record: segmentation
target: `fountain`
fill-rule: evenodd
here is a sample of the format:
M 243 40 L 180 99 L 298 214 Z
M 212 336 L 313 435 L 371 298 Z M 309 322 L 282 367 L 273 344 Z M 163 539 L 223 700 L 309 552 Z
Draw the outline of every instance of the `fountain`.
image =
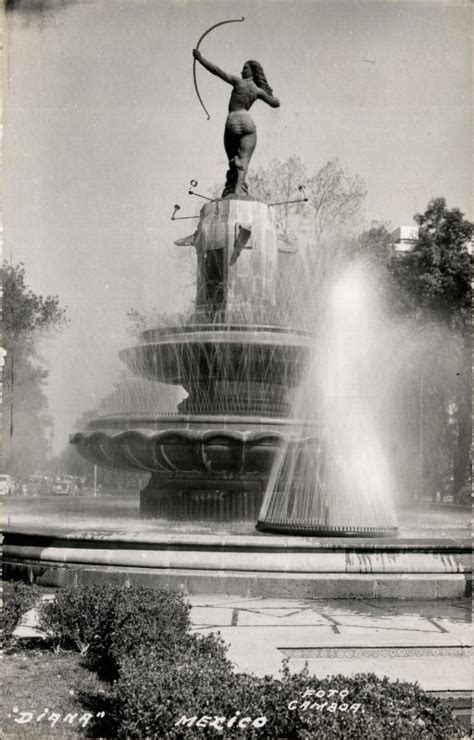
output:
M 122 351 L 121 358 L 137 376 L 183 386 L 188 394 L 175 415 L 110 415 L 91 421 L 86 432 L 74 434 L 71 441 L 82 455 L 97 465 L 152 473 L 148 486 L 141 493 L 141 516 L 189 522 L 258 521 L 258 529 L 292 533 L 382 536 L 395 532 L 386 481 L 380 491 L 372 489 L 368 480 L 361 491 L 356 458 L 368 453 L 369 441 L 353 452 L 348 438 L 337 461 L 333 454 L 336 438 L 345 434 L 342 422 L 346 411 L 333 406 L 325 417 L 312 400 L 312 389 L 318 385 L 316 367 L 322 364 L 311 332 L 279 324 L 258 324 L 255 317 L 276 315 L 277 238 L 269 205 L 247 199 L 223 198 L 207 203 L 201 211 L 198 227 L 192 239 L 198 259 L 196 309 L 189 323 L 143 331 L 140 344 Z M 342 352 L 331 365 L 331 374 L 347 366 L 350 345 L 348 336 L 342 336 Z M 352 454 L 350 473 L 356 482 L 352 491 L 340 478 L 348 454 Z M 364 478 L 384 457 L 376 453 L 361 467 Z M 348 397 L 345 382 L 332 392 L 336 399 Z M 368 412 L 359 409 L 358 435 Z M 350 331 L 361 341 L 361 330 L 349 322 Z M 348 494 L 345 507 L 339 504 L 342 489 Z M 334 326 L 333 342 L 338 343 L 338 327 Z M 349 355 L 349 375 L 356 366 Z M 374 500 L 380 504 L 374 517 Z M 297 402 L 288 399 L 296 391 Z M 265 505 L 259 516 L 265 490 Z
M 181 588 L 188 593 L 215 593 L 257 597 L 366 598 L 398 597 L 459 598 L 470 588 L 470 545 L 461 539 L 412 535 L 397 538 L 388 471 L 384 467 L 376 427 L 369 422 L 367 362 L 370 354 L 362 339 L 364 318 L 345 302 L 355 284 L 367 288 L 349 272 L 324 300 L 330 311 L 320 315 L 318 330 L 289 321 L 278 309 L 278 245 L 271 205 L 252 198 L 245 178 L 256 141 L 255 126 L 247 111 L 257 98 L 276 108 L 278 104 L 258 62 L 246 62 L 240 78 L 224 72 L 194 51 L 195 60 L 233 87 L 224 137 L 229 166 L 222 196 L 203 205 L 195 233 L 175 243 L 195 247 L 197 259 L 197 288 L 194 312 L 190 320 L 143 331 L 138 345 L 122 350 L 120 357 L 136 376 L 183 387 L 188 394 L 174 414 L 143 413 L 100 416 L 70 439 L 80 454 L 96 465 L 150 473 L 149 483 L 140 494 L 140 518 L 116 515 L 117 501 L 67 501 L 41 502 L 41 508 L 12 503 L 8 515 L 3 552 L 6 577 L 27 578 L 47 586 L 107 579 L 117 583 L 147 583 Z
M 280 477 L 271 483 L 257 527 L 262 530 L 315 534 L 364 534 L 378 536 L 395 532 L 391 521 L 386 527 L 383 507 L 375 522 L 363 516 L 342 525 L 331 516 L 334 490 L 322 469 L 340 466 L 329 460 L 323 430 L 319 429 L 317 412 L 295 420 L 289 395 L 300 386 L 314 352 L 314 338 L 310 332 L 264 319 L 277 313 L 278 241 L 270 205 L 251 198 L 245 176 L 256 144 L 255 126 L 247 110 L 257 98 L 274 107 L 279 107 L 260 64 L 251 60 L 243 66 L 242 79 L 225 73 L 194 50 L 194 57 L 208 70 L 233 86 L 224 138 L 229 165 L 222 197 L 205 204 L 193 235 L 176 243 L 195 246 L 197 258 L 197 287 L 195 312 L 188 324 L 162 327 L 142 332 L 140 345 L 122 351 L 121 358 L 135 374 L 150 379 L 182 386 L 188 394 L 175 417 L 137 416 L 103 417 L 90 423 L 87 432 L 74 435 L 71 441 L 82 455 L 97 465 L 151 472 L 150 484 L 141 493 L 141 516 L 186 521 L 256 521 L 274 464 L 285 468 L 283 490 L 279 491 Z M 271 500 L 284 501 L 275 519 Z M 364 496 L 358 495 L 357 508 L 363 511 Z M 282 464 L 281 449 L 292 462 Z M 307 498 L 313 507 L 301 505 Z
M 142 492 L 140 508 L 143 516 L 191 521 L 256 521 L 269 474 L 277 451 L 283 442 L 297 435 L 290 414 L 289 392 L 298 385 L 307 362 L 312 340 L 308 332 L 279 325 L 256 323 L 255 317 L 267 316 L 276 308 L 277 240 L 270 207 L 261 201 L 225 198 L 209 202 L 202 208 L 198 227 L 193 237 L 198 260 L 196 309 L 190 323 L 149 330 L 142 333 L 141 343 L 122 352 L 121 358 L 133 372 L 146 378 L 182 386 L 189 393 L 174 416 L 105 416 L 91 422 L 86 432 L 75 434 L 71 440 L 80 453 L 96 465 L 151 472 L 150 483 Z M 314 429 L 314 422 L 307 421 L 308 431 Z

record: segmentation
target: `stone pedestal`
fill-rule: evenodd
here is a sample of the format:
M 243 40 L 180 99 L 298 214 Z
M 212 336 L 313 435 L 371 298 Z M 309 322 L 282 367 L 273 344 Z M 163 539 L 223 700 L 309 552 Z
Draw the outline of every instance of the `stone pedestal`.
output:
M 272 214 L 267 204 L 260 201 L 224 199 L 207 203 L 201 210 L 200 221 L 194 241 L 197 253 L 198 268 L 196 310 L 220 313 L 222 319 L 230 318 L 251 320 L 253 315 L 258 319 L 260 309 L 267 309 L 276 305 L 276 294 L 278 259 L 277 238 Z
M 249 522 L 253 523 L 257 521 L 263 498 L 266 482 L 264 476 L 246 476 L 239 479 L 227 479 L 223 476 L 208 478 L 202 475 L 168 478 L 156 474 L 151 477 L 149 484 L 140 494 L 140 510 L 142 515 L 148 518 L 167 519 L 176 522 Z

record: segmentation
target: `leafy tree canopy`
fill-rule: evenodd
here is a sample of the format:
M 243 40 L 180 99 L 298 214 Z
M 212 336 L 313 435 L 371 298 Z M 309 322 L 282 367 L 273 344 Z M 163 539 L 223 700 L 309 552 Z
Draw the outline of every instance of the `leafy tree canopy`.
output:
M 364 231 L 358 236 L 354 252 L 354 256 L 361 256 L 370 261 L 373 266 L 385 268 L 392 254 L 393 248 L 393 240 L 387 224 L 383 222 L 374 221 L 369 228 Z
M 42 467 L 48 454 L 51 423 L 44 387 L 48 376 L 48 370 L 39 352 L 38 344 L 41 337 L 53 330 L 57 330 L 66 323 L 65 310 L 60 307 L 58 296 L 39 296 L 27 286 L 24 264 L 13 266 L 4 263 L 1 268 L 3 290 L 2 341 L 5 353 L 5 361 L 2 374 L 3 388 L 3 452 L 7 471 L 16 476 L 25 476 Z
M 470 270 L 471 258 L 468 250 L 468 246 L 473 234 L 473 224 L 467 220 L 458 208 L 448 209 L 445 198 L 435 198 L 430 201 L 424 214 L 417 214 L 414 218 L 419 227 L 419 236 L 412 252 L 394 255 L 389 266 L 395 289 L 398 294 L 399 309 L 445 321 L 453 328 L 467 331 L 469 325 L 471 300 Z
M 3 292 L 3 344 L 7 353 L 18 340 L 27 340 L 32 341 L 38 338 L 42 332 L 49 331 L 54 328 L 59 328 L 66 322 L 65 309 L 60 307 L 58 296 L 49 296 L 45 297 L 35 294 L 27 285 L 25 279 L 25 266 L 21 263 L 15 266 L 4 263 L 1 269 Z

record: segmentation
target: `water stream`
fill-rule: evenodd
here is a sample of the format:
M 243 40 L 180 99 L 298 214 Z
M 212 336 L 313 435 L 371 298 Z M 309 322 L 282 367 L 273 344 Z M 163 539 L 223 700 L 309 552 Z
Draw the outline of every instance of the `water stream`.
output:
M 296 441 L 284 444 L 273 467 L 258 521 L 323 530 L 369 530 L 395 527 L 394 487 L 383 430 L 387 406 L 384 362 L 390 359 L 389 344 L 392 338 L 377 289 L 367 267 L 362 263 L 353 263 L 331 282 L 321 300 L 319 329 L 316 333 L 312 355 L 307 372 L 293 402 L 292 413 L 296 426 L 301 419 L 317 419 L 317 432 L 308 436 L 307 428 L 302 425 Z

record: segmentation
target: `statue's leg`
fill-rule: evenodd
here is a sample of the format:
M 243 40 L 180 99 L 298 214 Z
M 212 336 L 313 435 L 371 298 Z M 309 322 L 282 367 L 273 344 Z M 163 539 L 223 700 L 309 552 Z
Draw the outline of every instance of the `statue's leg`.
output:
M 251 158 L 255 149 L 257 141 L 256 131 L 244 135 L 240 138 L 237 155 L 234 159 L 237 169 L 237 174 L 236 193 L 244 189 L 245 181 Z
M 225 149 L 229 162 L 237 155 L 239 146 L 239 135 L 232 131 L 232 129 L 227 125 L 224 132 L 224 145 Z
M 237 156 L 240 137 L 233 132 L 230 127 L 226 126 L 224 133 L 224 145 L 229 163 L 229 168 L 226 175 L 226 180 L 223 193 L 223 197 L 228 194 L 235 192 L 238 171 L 236 165 L 235 159 Z

